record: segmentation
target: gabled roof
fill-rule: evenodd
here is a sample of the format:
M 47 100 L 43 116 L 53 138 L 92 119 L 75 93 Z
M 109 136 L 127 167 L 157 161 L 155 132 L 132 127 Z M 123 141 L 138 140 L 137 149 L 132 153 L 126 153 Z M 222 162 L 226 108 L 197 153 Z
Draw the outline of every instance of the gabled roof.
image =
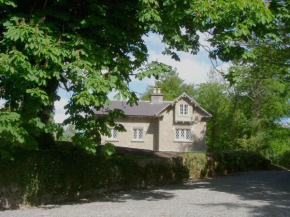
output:
M 182 94 L 173 101 L 165 101 L 154 103 L 152 103 L 148 101 L 140 101 L 139 100 L 138 105 L 133 105 L 132 107 L 125 102 L 127 101 L 112 101 L 112 105 L 106 106 L 101 110 L 97 111 L 94 110 L 95 114 L 98 115 L 105 115 L 107 114 L 107 110 L 110 110 L 119 109 L 124 111 L 125 115 L 130 116 L 158 117 L 164 110 L 171 106 L 174 106 L 179 100 L 183 98 L 187 98 L 190 102 L 193 105 L 201 110 L 205 115 L 205 117 L 212 117 L 212 115 L 205 110 L 194 100 L 185 93 Z
M 190 102 L 193 105 L 198 108 L 203 112 L 205 113 L 206 117 L 211 117 L 213 116 L 209 113 L 198 104 L 197 102 L 184 92 L 182 94 L 173 101 L 172 101 L 170 105 L 172 105 L 172 106 L 176 104 L 179 100 L 183 98 L 187 98 Z M 160 111 L 157 115 L 158 115 L 168 107 L 168 106 L 166 107 Z
M 138 105 L 133 105 L 132 107 L 125 102 L 127 101 L 112 101 L 112 104 L 99 111 L 95 111 L 95 114 L 99 115 L 103 115 L 107 114 L 106 110 L 108 109 L 111 110 L 115 109 L 119 109 L 124 111 L 125 115 L 130 116 L 141 116 L 150 117 L 157 116 L 155 115 L 164 108 L 171 104 L 171 102 L 167 102 L 165 101 L 156 103 L 152 103 L 148 101 L 140 101 L 139 100 Z

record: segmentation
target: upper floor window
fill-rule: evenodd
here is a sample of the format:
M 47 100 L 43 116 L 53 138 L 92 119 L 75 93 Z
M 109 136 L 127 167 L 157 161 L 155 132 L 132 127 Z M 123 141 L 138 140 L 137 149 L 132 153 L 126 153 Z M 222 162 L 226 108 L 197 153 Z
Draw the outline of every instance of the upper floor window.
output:
M 180 104 L 179 113 L 181 115 L 188 115 L 188 104 Z
M 106 138 L 109 140 L 117 140 L 118 136 L 118 131 L 112 128 L 111 127 L 110 132 L 111 135 Z

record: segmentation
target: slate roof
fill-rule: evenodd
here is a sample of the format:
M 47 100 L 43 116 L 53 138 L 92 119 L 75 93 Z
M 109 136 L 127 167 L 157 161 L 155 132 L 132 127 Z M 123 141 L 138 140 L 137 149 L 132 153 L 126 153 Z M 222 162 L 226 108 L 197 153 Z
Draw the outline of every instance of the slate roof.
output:
M 169 107 L 174 105 L 182 98 L 187 98 L 192 104 L 200 109 L 205 115 L 205 117 L 211 117 L 213 116 L 204 109 L 194 100 L 184 92 L 183 94 L 182 94 L 174 100 L 172 101 L 164 101 L 160 102 L 152 103 L 149 101 L 139 101 L 137 105 L 132 106 L 132 107 L 125 102 L 127 101 L 112 101 L 112 104 L 109 106 L 105 106 L 105 108 L 101 110 L 97 111 L 94 110 L 95 114 L 98 115 L 105 115 L 107 114 L 106 110 L 109 109 L 109 110 L 120 109 L 124 111 L 125 115 L 130 116 L 138 116 L 153 117 L 157 116 L 163 111 Z
M 107 106 L 103 109 L 95 112 L 96 115 L 103 115 L 107 114 L 106 110 L 120 109 L 124 111 L 125 115 L 132 116 L 138 116 L 153 117 L 157 114 L 162 110 L 167 107 L 171 104 L 171 102 L 165 101 L 156 103 L 152 103 L 148 101 L 139 101 L 138 104 L 131 107 L 130 105 L 126 104 L 126 101 L 112 101 L 112 104 L 109 106 Z

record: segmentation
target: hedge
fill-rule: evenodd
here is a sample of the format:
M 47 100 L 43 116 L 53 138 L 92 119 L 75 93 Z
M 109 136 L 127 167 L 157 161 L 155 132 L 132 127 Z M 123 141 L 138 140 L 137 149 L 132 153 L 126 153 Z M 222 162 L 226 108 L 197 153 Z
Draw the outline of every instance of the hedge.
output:
M 244 171 L 269 169 L 270 163 L 257 153 L 241 152 L 224 152 L 203 154 L 189 153 L 181 157 L 169 159 L 147 159 L 132 157 L 118 157 L 108 160 L 100 155 L 89 154 L 81 151 L 71 151 L 51 150 L 29 151 L 19 150 L 14 154 L 15 161 L 4 160 L 0 160 L 0 207 L 9 208 L 17 208 L 23 204 L 37 205 L 42 203 L 76 199 L 78 194 L 85 191 L 92 195 L 95 189 L 105 189 L 110 190 L 113 186 L 117 186 L 122 189 L 141 187 L 152 185 L 161 185 L 165 183 L 174 182 L 184 180 L 190 178 L 199 178 Z
M 232 173 L 241 172 L 253 171 L 258 170 L 269 170 L 271 167 L 271 161 L 267 160 L 260 154 L 256 152 L 236 151 L 222 151 L 224 152 L 206 153 L 186 153 L 184 156 L 186 166 L 189 170 L 191 178 L 198 178 L 211 177 L 219 175 L 224 175 Z

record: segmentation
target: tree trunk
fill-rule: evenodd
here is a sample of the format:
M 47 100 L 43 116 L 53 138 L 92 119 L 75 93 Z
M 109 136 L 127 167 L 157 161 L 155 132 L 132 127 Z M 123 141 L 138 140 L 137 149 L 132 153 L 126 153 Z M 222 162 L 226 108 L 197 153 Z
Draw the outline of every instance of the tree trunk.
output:
M 50 149 L 54 147 L 55 143 L 54 135 L 50 133 L 42 132 L 36 139 L 40 148 L 43 149 Z M 55 102 L 58 98 L 57 91 L 59 83 L 57 79 L 54 76 L 53 78 L 47 81 L 47 86 L 43 89 L 47 94 L 51 102 Z M 44 106 L 43 104 L 41 113 L 39 115 L 42 122 L 46 124 L 52 122 L 53 122 L 54 108 L 54 104 L 46 106 Z

